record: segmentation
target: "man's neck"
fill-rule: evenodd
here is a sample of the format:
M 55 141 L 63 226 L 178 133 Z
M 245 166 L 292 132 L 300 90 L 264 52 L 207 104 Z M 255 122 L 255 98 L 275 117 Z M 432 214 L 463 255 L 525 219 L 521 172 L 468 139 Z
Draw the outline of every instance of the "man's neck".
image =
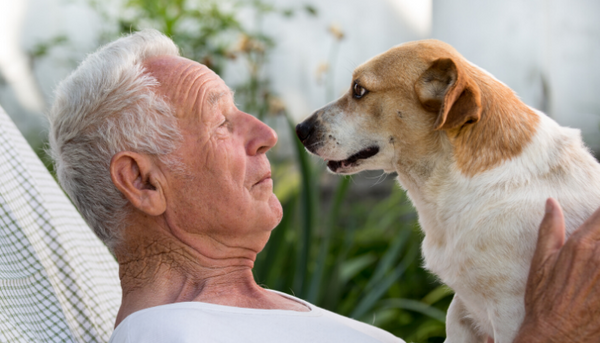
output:
M 179 302 L 196 301 L 238 307 L 270 309 L 286 309 L 306 312 L 307 308 L 303 305 L 265 290 L 256 284 L 251 271 L 257 254 L 248 254 L 248 249 L 234 248 L 221 248 L 218 254 L 204 253 L 214 248 L 214 241 L 206 247 L 197 246 L 192 247 L 182 242 L 165 231 L 144 229 L 140 230 L 126 230 L 127 237 L 122 241 L 129 242 L 128 246 L 120 246 L 115 251 L 120 267 L 120 277 L 123 294 L 122 303 L 117 319 L 116 326 L 129 314 L 146 308 Z M 227 254 L 222 249 L 231 249 Z M 220 258 L 213 258 L 219 254 Z

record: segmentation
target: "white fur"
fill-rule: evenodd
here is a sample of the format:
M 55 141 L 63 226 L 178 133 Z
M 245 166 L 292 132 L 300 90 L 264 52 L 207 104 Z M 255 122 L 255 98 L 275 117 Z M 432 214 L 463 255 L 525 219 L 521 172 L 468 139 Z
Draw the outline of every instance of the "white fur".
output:
M 572 233 L 600 204 L 600 166 L 584 147 L 578 130 L 560 127 L 543 113 L 537 112 L 541 120 L 533 139 L 519 156 L 495 168 L 472 177 L 463 176 L 455 165 L 436 169 L 428 180 L 408 179 L 399 174 L 398 180 L 407 190 L 418 212 L 422 228 L 426 235 L 422 246 L 427 268 L 436 274 L 457 293 L 457 297 L 451 307 L 465 307 L 459 311 L 448 311 L 448 326 L 460 325 L 462 317 L 471 317 L 481 333 L 494 337 L 496 343 L 511 343 L 524 317 L 523 297 L 530 263 L 536 243 L 538 226 L 543 216 L 545 200 L 549 197 L 557 199 L 564 209 L 567 233 Z M 454 329 L 449 331 L 447 342 L 480 342 L 479 337 L 468 330 Z M 481 291 L 483 280 L 500 280 L 490 286 L 487 294 Z M 441 234 L 444 238 L 439 245 L 432 240 Z M 565 168 L 556 174 L 555 167 Z

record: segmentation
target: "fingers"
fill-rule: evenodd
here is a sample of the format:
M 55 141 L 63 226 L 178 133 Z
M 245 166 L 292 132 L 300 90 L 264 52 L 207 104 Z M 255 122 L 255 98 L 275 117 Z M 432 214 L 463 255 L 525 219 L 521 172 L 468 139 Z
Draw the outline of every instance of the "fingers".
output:
M 545 215 L 540 225 L 537 244 L 532 263 L 532 269 L 535 270 L 552 254 L 560 249 L 564 245 L 565 239 L 565 228 L 564 219 L 561 207 L 556 200 L 552 198 L 548 198 L 546 202 L 546 210 Z M 600 212 L 598 218 L 598 223 L 600 227 Z

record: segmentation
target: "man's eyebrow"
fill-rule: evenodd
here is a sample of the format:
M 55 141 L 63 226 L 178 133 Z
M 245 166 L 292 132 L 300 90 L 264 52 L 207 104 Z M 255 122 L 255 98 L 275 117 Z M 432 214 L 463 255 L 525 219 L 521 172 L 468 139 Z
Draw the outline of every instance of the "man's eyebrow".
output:
M 229 95 L 233 99 L 234 95 L 234 91 L 230 89 L 226 90 L 228 91 L 210 91 L 207 98 L 208 99 L 208 103 L 212 106 L 216 105 L 224 96 Z

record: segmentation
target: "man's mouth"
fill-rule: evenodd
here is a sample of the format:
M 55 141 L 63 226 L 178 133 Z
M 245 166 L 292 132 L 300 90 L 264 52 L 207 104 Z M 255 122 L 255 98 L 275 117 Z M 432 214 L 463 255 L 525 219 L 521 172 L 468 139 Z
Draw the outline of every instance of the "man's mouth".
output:
M 258 185 L 266 182 L 271 181 L 271 173 L 270 171 L 266 173 L 265 174 L 265 175 L 257 182 L 253 185 Z
M 351 167 L 357 164 L 357 161 L 364 159 L 367 159 L 375 155 L 379 152 L 379 146 L 373 146 L 362 150 L 352 155 L 348 158 L 344 160 L 338 161 L 329 160 L 327 163 L 328 168 L 333 172 L 336 172 L 338 169 Z

